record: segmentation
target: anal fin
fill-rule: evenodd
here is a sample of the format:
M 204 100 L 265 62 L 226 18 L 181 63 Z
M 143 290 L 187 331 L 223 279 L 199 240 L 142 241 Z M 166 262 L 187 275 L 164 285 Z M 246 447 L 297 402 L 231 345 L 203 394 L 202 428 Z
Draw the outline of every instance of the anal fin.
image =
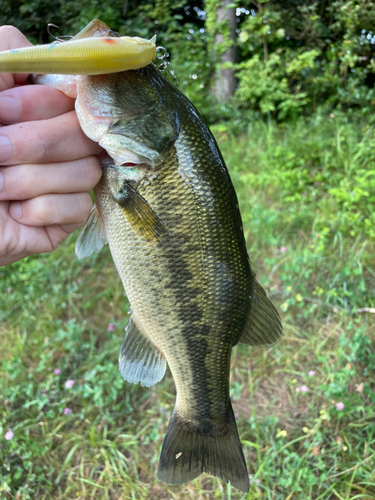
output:
M 282 326 L 280 317 L 276 309 L 272 303 L 268 298 L 265 291 L 254 277 L 254 283 L 252 295 L 249 299 L 251 303 L 249 314 L 239 342 L 253 346 L 271 345 L 277 342 L 280 338 L 282 334 Z
M 134 383 L 140 383 L 142 386 L 149 387 L 157 383 L 163 378 L 166 367 L 166 361 L 163 354 L 155 345 L 147 335 L 137 324 L 133 313 L 125 329 L 125 337 L 120 351 L 119 360 L 119 367 L 121 375 L 127 382 Z

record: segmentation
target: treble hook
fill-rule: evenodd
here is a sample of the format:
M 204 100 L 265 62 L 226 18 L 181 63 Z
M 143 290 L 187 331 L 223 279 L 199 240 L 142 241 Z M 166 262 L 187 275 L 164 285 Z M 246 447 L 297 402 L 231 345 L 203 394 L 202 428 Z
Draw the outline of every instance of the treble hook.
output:
M 157 56 L 157 59 L 161 61 L 161 64 L 156 68 L 159 69 L 161 68 L 161 71 L 169 69 L 167 70 L 177 83 L 179 83 L 178 79 L 175 74 L 173 69 L 170 69 L 170 62 L 166 60 L 169 56 L 169 54 L 167 50 L 163 47 L 159 45 L 156 49 L 156 53 L 163 51 L 162 55 Z
M 161 63 L 158 67 L 158 69 L 162 68 L 164 71 L 168 67 L 170 63 L 166 60 L 169 56 L 169 54 L 167 50 L 163 47 L 162 46 L 158 46 L 156 49 L 156 51 L 157 53 L 163 51 L 163 53 L 162 54 L 157 56 L 157 59 L 161 61 Z
M 59 26 L 56 25 L 52 23 L 48 23 L 47 26 L 47 31 L 50 36 L 55 39 L 55 42 L 52 43 L 62 42 L 66 41 L 63 39 L 69 39 L 73 38 L 72 36 L 68 35 L 64 35 L 57 37 L 52 34 L 50 30 L 51 26 L 52 27 L 59 29 Z

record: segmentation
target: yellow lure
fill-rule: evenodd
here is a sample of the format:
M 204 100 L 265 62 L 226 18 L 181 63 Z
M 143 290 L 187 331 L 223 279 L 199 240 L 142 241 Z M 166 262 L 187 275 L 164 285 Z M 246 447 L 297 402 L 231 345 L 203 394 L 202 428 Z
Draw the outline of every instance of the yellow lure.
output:
M 0 52 L 0 72 L 12 72 L 48 74 L 52 73 L 59 74 L 92 75 L 105 74 L 138 69 L 148 65 L 156 56 L 156 36 L 149 40 L 137 37 L 115 37 L 98 35 L 97 26 L 108 28 L 105 24 L 95 19 L 86 28 L 70 41 L 61 43 L 55 43 L 23 48 Z

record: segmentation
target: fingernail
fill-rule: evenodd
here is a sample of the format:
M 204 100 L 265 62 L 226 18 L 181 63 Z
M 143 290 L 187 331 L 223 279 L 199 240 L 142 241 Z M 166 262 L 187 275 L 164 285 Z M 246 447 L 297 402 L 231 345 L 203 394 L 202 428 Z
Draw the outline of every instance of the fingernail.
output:
M 16 122 L 20 115 L 20 107 L 18 99 L 13 97 L 4 95 L 5 96 L 0 96 L 0 121 L 4 123 L 9 123 Z
M 3 162 L 7 161 L 10 157 L 13 151 L 12 146 L 8 138 L 9 137 L 3 136 L 5 135 L 0 135 L 0 164 Z
M 22 206 L 20 202 L 14 202 L 10 204 L 9 212 L 12 218 L 18 220 L 22 218 Z

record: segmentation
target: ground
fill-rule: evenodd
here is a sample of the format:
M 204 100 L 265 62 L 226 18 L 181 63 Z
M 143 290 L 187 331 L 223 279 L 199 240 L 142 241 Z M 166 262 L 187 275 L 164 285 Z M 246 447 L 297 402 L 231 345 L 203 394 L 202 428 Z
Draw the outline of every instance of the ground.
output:
M 285 335 L 272 349 L 256 349 L 241 345 L 234 349 L 231 366 L 231 396 L 251 479 L 251 490 L 247 496 L 219 480 L 206 475 L 181 487 L 164 485 L 156 480 L 158 456 L 176 395 L 169 370 L 161 383 L 149 389 L 124 383 L 118 371 L 117 361 L 129 306 L 107 248 L 80 263 L 74 256 L 74 235 L 53 254 L 33 257 L 0 270 L 0 363 L 0 497 L 22 499 L 188 499 L 347 500 L 375 498 L 375 314 L 374 206 L 375 202 L 375 130 L 357 121 L 331 115 L 279 126 L 259 122 L 216 126 L 215 131 L 238 194 L 249 254 L 258 277 L 282 315 Z

